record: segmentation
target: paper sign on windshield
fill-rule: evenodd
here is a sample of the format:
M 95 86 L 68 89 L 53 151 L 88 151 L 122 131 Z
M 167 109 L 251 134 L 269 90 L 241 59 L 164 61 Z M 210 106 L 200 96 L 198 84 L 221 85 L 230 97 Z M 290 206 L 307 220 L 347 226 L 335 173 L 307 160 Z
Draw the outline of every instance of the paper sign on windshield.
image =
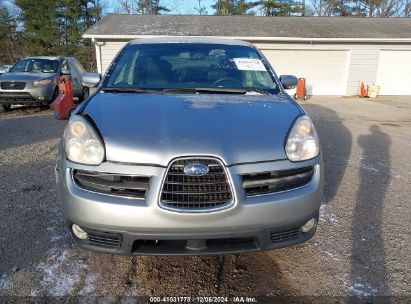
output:
M 258 71 L 266 71 L 266 69 L 264 65 L 260 59 L 246 58 L 234 58 L 234 61 L 238 69 L 239 70 Z

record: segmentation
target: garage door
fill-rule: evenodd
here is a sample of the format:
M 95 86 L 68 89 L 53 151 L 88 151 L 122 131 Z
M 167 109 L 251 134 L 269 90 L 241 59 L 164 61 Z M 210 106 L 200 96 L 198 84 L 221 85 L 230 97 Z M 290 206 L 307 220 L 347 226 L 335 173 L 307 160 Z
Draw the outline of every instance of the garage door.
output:
M 380 86 L 380 95 L 411 95 L 411 51 L 390 51 L 380 51 L 379 62 L 378 67 L 376 84 Z
M 307 90 L 310 95 L 345 95 L 347 84 L 347 70 L 349 51 L 334 50 L 309 50 L 263 50 L 262 51 L 272 65 L 279 76 L 283 74 L 292 74 L 297 76 L 306 78 L 307 82 Z

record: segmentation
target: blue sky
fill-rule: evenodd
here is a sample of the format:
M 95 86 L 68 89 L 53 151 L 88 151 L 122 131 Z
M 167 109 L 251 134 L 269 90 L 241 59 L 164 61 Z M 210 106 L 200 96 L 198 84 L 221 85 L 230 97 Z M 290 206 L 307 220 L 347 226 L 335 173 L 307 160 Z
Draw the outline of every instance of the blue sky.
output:
M 160 0 L 161 5 L 163 5 L 171 9 L 170 14 L 195 14 L 197 13 L 195 9 L 198 5 L 198 0 Z M 105 0 L 105 12 L 110 13 L 116 12 L 116 8 L 118 5 L 116 0 Z M 207 7 L 207 14 L 213 14 L 214 10 L 210 6 L 216 2 L 213 0 L 201 0 L 201 5 Z

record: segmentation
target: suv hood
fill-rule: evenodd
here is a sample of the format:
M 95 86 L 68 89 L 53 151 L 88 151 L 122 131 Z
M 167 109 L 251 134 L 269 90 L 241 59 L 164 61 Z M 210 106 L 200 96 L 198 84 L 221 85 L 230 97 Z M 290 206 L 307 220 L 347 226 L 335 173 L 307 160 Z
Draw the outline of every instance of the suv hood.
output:
M 56 73 L 13 73 L 11 72 L 7 73 L 1 74 L 0 81 L 35 81 L 41 79 L 46 79 L 54 77 L 56 77 Z
M 286 159 L 284 144 L 290 126 L 301 112 L 298 106 L 287 95 L 275 95 L 199 94 L 143 94 L 121 93 L 99 93 L 92 98 L 82 113 L 89 115 L 96 125 L 102 136 L 106 147 L 106 160 L 111 161 L 144 164 L 153 164 L 165 166 L 174 158 L 184 156 L 213 156 L 221 158 L 227 165 L 241 163 Z

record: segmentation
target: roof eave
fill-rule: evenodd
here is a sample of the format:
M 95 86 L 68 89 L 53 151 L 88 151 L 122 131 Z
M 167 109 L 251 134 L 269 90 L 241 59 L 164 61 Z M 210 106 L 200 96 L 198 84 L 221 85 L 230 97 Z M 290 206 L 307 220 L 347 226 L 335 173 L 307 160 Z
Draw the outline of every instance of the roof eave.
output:
M 360 43 L 358 42 L 371 43 L 375 42 L 382 43 L 402 43 L 406 42 L 411 43 L 411 38 L 320 38 L 312 37 L 314 38 L 288 37 L 263 37 L 241 36 L 233 36 L 229 37 L 225 36 L 179 36 L 157 35 L 124 35 L 88 34 L 84 34 L 82 38 L 95 40 L 96 39 L 124 40 L 140 39 L 147 38 L 174 37 L 185 37 L 198 38 L 202 37 L 209 38 L 218 38 L 233 39 L 244 40 L 252 42 L 319 42 L 337 42 L 341 43 L 346 42 L 351 42 Z

